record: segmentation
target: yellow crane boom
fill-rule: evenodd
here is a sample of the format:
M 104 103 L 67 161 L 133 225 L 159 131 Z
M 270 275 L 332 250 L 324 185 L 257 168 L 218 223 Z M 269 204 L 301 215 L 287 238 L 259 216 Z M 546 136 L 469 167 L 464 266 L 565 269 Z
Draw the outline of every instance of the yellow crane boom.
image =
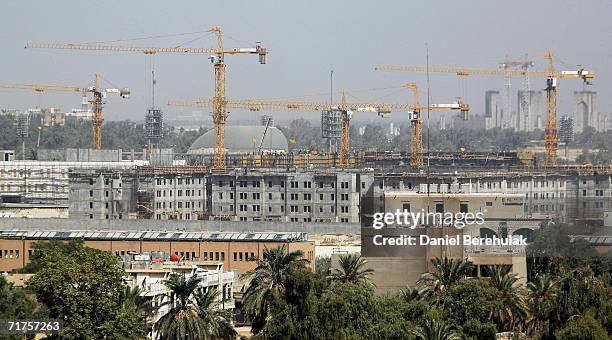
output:
M 582 79 L 585 84 L 591 85 L 595 75 L 593 72 L 581 68 L 576 70 L 556 72 L 553 61 L 553 53 L 549 51 L 544 53 L 547 63 L 547 71 L 528 70 L 528 68 L 516 69 L 510 67 L 496 68 L 498 69 L 436 66 L 383 65 L 385 64 L 375 65 L 375 70 L 381 71 L 392 72 L 423 73 L 427 72 L 438 73 L 449 73 L 461 76 L 493 76 L 516 77 L 523 77 L 527 76 L 534 77 L 546 78 L 547 107 L 546 108 L 546 125 L 544 137 L 546 152 L 546 159 L 545 164 L 548 166 L 556 164 L 556 156 L 558 145 L 556 103 L 557 83 L 557 79 L 562 78 L 566 79 L 571 78 L 578 79 Z
M 84 98 L 88 93 L 92 93 L 92 99 L 88 101 L 92 104 L 92 119 L 93 139 L 92 144 L 95 149 L 101 149 L 102 141 L 103 107 L 103 99 L 106 94 L 118 94 L 124 98 L 128 98 L 130 94 L 129 88 L 120 89 L 100 89 L 99 78 L 101 77 L 96 73 L 93 86 L 89 87 L 64 86 L 60 85 L 40 84 L 32 84 L 0 83 L 0 88 L 31 90 L 38 92 L 78 92 L 82 93 Z
M 222 29 L 219 27 L 214 27 L 208 31 L 216 34 L 216 48 L 163 47 L 134 46 L 122 45 L 53 43 L 30 43 L 26 44 L 25 48 L 33 48 L 98 51 L 123 52 L 144 53 L 142 54 L 151 55 L 164 53 L 193 54 L 200 54 L 213 55 L 209 58 L 213 64 L 214 70 L 213 120 L 215 125 L 215 140 L 213 168 L 217 170 L 221 170 L 225 168 L 224 141 L 224 134 L 227 117 L 226 104 L 226 72 L 225 55 L 249 54 L 259 56 L 259 64 L 266 64 L 268 51 L 260 43 L 256 43 L 255 47 L 245 48 L 235 48 L 227 50 L 223 49 L 222 34 Z
M 345 93 L 343 93 L 341 105 L 335 106 L 327 102 L 306 102 L 282 100 L 260 100 L 256 99 L 226 100 L 226 107 L 238 109 L 246 109 L 251 111 L 272 110 L 278 110 L 282 109 L 304 111 L 327 111 L 335 109 L 341 110 L 341 140 L 339 154 L 339 166 L 344 167 L 349 165 L 348 155 L 350 147 L 349 133 L 350 129 L 350 120 L 353 112 L 373 112 L 383 116 L 393 110 L 408 111 L 412 108 L 410 104 L 396 103 L 379 103 L 366 101 L 360 102 L 347 102 Z M 175 101 L 168 101 L 168 106 L 189 107 L 214 107 L 214 101 L 208 100 L 184 101 Z
M 468 119 L 467 114 L 469 111 L 469 105 L 460 101 L 449 104 L 432 104 L 428 107 L 421 107 L 419 104 L 419 97 L 417 83 L 408 83 L 401 86 L 412 90 L 413 98 L 412 110 L 409 115 L 412 130 L 410 148 L 410 165 L 415 168 L 419 168 L 423 166 L 423 128 L 422 130 L 423 122 L 421 112 L 423 110 L 458 110 L 464 114 L 463 119 Z

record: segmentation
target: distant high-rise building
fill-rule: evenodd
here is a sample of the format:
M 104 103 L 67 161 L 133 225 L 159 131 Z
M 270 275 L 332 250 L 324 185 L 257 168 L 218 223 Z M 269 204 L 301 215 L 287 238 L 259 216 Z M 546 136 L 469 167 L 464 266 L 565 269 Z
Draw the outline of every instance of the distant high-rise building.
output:
M 543 130 L 545 126 L 545 117 L 546 113 L 545 96 L 543 91 L 529 91 L 519 90 L 517 96 L 518 101 L 517 127 L 517 131 L 524 131 Z
M 565 116 L 562 116 L 559 122 L 559 137 L 560 141 L 565 142 L 569 142 L 573 141 L 574 137 L 574 132 L 573 119 L 569 117 Z
M 494 91 L 490 90 L 485 92 L 485 125 L 487 129 L 502 127 L 503 115 L 503 111 L 499 103 L 500 99 L 499 91 Z
M 573 119 L 575 132 L 579 133 L 584 131 L 588 127 L 592 127 L 598 131 L 603 131 L 605 128 L 605 117 L 600 118 L 596 106 L 596 92 L 592 91 L 574 91 L 574 97 L 575 109 Z

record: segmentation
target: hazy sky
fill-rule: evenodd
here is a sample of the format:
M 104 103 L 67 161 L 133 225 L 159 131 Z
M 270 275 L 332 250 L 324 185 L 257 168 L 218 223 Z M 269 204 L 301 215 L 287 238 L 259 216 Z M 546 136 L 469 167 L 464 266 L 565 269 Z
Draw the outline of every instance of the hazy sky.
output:
M 227 56 L 228 72 L 227 98 L 275 98 L 322 94 L 308 99 L 324 100 L 329 97 L 329 71 L 334 69 L 334 89 L 347 89 L 355 98 L 409 102 L 409 92 L 398 87 L 404 82 L 416 81 L 422 91 L 421 101 L 425 101 L 425 75 L 385 73 L 372 70 L 376 63 L 425 65 L 427 42 L 431 65 L 453 65 L 496 68 L 506 55 L 521 60 L 527 52 L 540 70 L 544 68 L 543 52 L 550 48 L 558 57 L 557 69 L 572 69 L 579 63 L 594 71 L 597 77 L 591 89 L 598 91 L 598 107 L 601 112 L 611 113 L 612 43 L 612 2 L 608 0 L 525 0 L 503 1 L 480 0 L 450 1 L 337 1 L 329 0 L 291 1 L 115 1 L 45 1 L 21 0 L 3 2 L 0 12 L 1 82 L 34 82 L 84 86 L 89 84 L 95 72 L 99 72 L 112 83 L 104 86 L 131 87 L 133 95 L 130 99 L 109 98 L 105 113 L 107 119 L 142 119 L 146 106 L 150 105 L 149 77 L 151 61 L 141 54 L 23 49 L 25 42 L 96 42 L 200 31 L 219 25 L 226 31 L 225 48 L 249 47 L 257 40 L 270 50 L 268 65 L 259 65 L 256 56 Z M 192 99 L 212 96 L 212 67 L 206 56 L 158 55 L 154 60 L 157 77 L 157 101 L 170 118 L 191 113 L 193 109 L 173 108 L 164 106 L 168 99 Z M 431 85 L 433 101 L 446 102 L 462 95 L 477 115 L 484 110 L 484 90 L 503 88 L 503 78 L 469 78 L 463 85 L 454 75 L 431 75 Z M 39 106 L 79 107 L 80 95 L 49 93 L 41 96 L 27 91 L 0 90 L 0 107 L 25 108 Z M 200 37 L 185 46 L 212 47 L 214 42 L 211 35 L 197 34 L 158 39 L 128 41 L 123 44 L 163 46 L 175 46 Z M 559 114 L 573 110 L 571 91 L 583 89 L 580 80 L 564 80 L 559 83 Z M 279 119 L 303 116 L 303 113 L 275 112 Z M 532 79 L 532 89 L 544 88 L 544 79 Z M 247 113 L 235 112 L 229 120 L 246 117 Z M 520 85 L 521 79 L 514 79 L 515 91 Z M 516 107 L 515 93 L 511 103 Z

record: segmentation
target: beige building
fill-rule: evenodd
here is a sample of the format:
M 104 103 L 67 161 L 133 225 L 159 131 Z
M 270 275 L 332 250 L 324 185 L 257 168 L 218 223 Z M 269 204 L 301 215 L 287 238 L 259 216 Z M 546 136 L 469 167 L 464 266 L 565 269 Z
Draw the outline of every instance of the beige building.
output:
M 237 276 L 235 272 L 224 270 L 223 262 L 215 261 L 167 261 L 168 255 L 162 254 L 166 259 L 156 258 L 155 252 L 126 256 L 130 259 L 124 265 L 127 276 L 126 281 L 131 288 L 141 288 L 141 295 L 150 300 L 155 311 L 148 320 L 152 325 L 173 308 L 171 292 L 165 284 L 172 273 L 180 274 L 188 278 L 196 276 L 201 280 L 198 289 L 204 292 L 215 288 L 219 293 L 216 308 L 233 310 L 235 306 L 234 294 L 234 286 Z M 149 336 L 156 339 L 154 328 Z
M 213 261 L 223 263 L 225 270 L 243 273 L 256 267 L 256 262 L 249 260 L 254 256 L 263 258 L 263 251 L 267 248 L 274 248 L 284 244 L 289 251 L 300 250 L 304 252 L 304 257 L 314 263 L 314 242 L 308 241 L 305 233 L 275 232 L 266 233 L 198 232 L 156 232 L 102 231 L 12 231 L 0 231 L 0 272 L 7 272 L 21 268 L 27 264 L 32 254 L 32 245 L 37 242 L 54 239 L 67 240 L 79 239 L 84 241 L 85 246 L 115 253 L 120 256 L 150 252 L 158 252 L 174 254 L 188 261 Z
M 465 236 L 471 239 L 482 238 L 510 238 L 529 237 L 531 231 L 539 226 L 541 219 L 529 219 L 525 217 L 525 194 L 498 193 L 440 192 L 427 194 L 410 191 L 385 191 L 384 196 L 384 212 L 396 212 L 427 213 L 444 215 L 449 213 L 455 216 L 465 216 L 469 213 L 482 216 L 483 220 L 462 226 L 455 224 L 441 223 L 435 219 L 430 219 L 428 223 L 421 223 L 413 229 L 406 225 L 387 224 L 380 230 L 368 227 L 362 228 L 362 255 L 367 259 L 369 266 L 375 270 L 372 278 L 378 293 L 395 291 L 415 284 L 423 272 L 434 270 L 431 265 L 431 259 L 447 257 L 467 259 L 475 263 L 474 276 L 486 276 L 484 267 L 488 265 L 501 264 L 510 265 L 512 273 L 516 273 L 525 280 L 527 274 L 525 256 L 525 247 L 521 245 L 504 245 L 464 244 Z M 384 246 L 376 246 L 374 238 L 380 234 L 389 238 L 397 238 L 403 235 L 409 235 L 419 240 L 428 239 L 456 238 L 460 241 L 456 244 L 434 244 L 422 245 L 417 241 L 416 245 Z

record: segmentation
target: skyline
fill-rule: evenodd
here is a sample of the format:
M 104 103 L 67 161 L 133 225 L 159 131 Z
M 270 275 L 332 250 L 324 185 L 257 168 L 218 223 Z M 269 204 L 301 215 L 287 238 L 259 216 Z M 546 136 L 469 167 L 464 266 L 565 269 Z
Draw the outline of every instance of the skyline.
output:
M 314 100 L 329 100 L 329 71 L 334 69 L 334 91 L 345 89 L 355 98 L 394 102 L 410 102 L 409 91 L 400 88 L 402 83 L 414 81 L 420 86 L 421 102 L 426 102 L 425 74 L 399 74 L 374 71 L 374 64 L 425 65 L 428 44 L 431 65 L 496 68 L 506 57 L 522 60 L 526 52 L 536 63 L 536 69 L 544 69 L 543 50 L 551 49 L 557 57 L 557 70 L 574 68 L 579 63 L 596 73 L 594 84 L 587 89 L 599 92 L 598 108 L 601 113 L 610 115 L 609 81 L 612 72 L 604 66 L 612 60 L 612 52 L 605 48 L 612 40 L 612 25 L 603 17 L 612 10 L 612 4 L 602 1 L 593 1 L 582 11 L 592 19 L 575 25 L 571 21 L 550 22 L 542 18 L 540 12 L 559 19 L 585 5 L 577 1 L 548 1 L 502 4 L 477 1 L 471 6 L 439 1 L 417 4 L 336 1 L 330 4 L 318 0 L 305 4 L 271 1 L 255 3 L 239 1 L 233 3 L 205 4 L 194 1 L 184 1 L 168 9 L 162 1 L 151 1 L 144 7 L 136 3 L 110 2 L 98 9 L 104 20 L 92 22 L 89 6 L 75 1 L 64 1 L 61 6 L 33 1 L 11 2 L 0 16 L 4 28 L 0 34 L 5 60 L 1 68 L 4 83 L 34 83 L 88 86 L 96 71 L 112 82 L 104 86 L 131 87 L 132 97 L 126 100 L 112 98 L 107 101 L 105 118 L 109 120 L 125 119 L 142 120 L 146 107 L 150 106 L 150 59 L 138 54 L 77 51 L 27 50 L 23 48 L 26 42 L 79 42 L 108 41 L 200 31 L 219 25 L 226 33 L 224 42 L 225 48 L 248 47 L 259 41 L 270 51 L 268 65 L 259 65 L 253 56 L 227 56 L 228 99 L 298 97 L 304 94 L 320 94 Z M 159 55 L 154 58 L 157 82 L 156 101 L 168 118 L 189 114 L 196 109 L 166 107 L 166 100 L 187 100 L 212 97 L 212 66 L 203 56 Z M 471 77 L 462 82 L 456 76 L 431 74 L 432 102 L 449 102 L 460 96 L 472 107 L 472 114 L 484 114 L 484 94 L 486 90 L 498 90 L 503 93 L 504 78 Z M 4 107 L 58 106 L 65 110 L 80 106 L 80 94 L 47 93 L 41 96 L 29 91 L 0 90 L 0 104 Z M 136 45 L 173 46 L 196 39 L 189 47 L 213 47 L 212 36 L 205 34 L 121 42 Z M 559 87 L 559 115 L 572 114 L 572 92 L 583 88 L 578 80 L 561 80 Z M 311 120 L 320 113 L 271 112 L 278 121 L 303 116 Z M 516 111 L 516 91 L 521 88 L 522 79 L 513 79 L 512 107 Z M 250 119 L 249 114 L 235 110 L 228 119 Z M 544 88 L 544 79 L 533 78 L 531 87 L 535 90 Z M 416 27 L 423 32 L 412 33 L 411 27 Z M 378 91 L 360 91 L 360 89 L 385 89 Z M 602 41 L 594 41 L 597 33 Z

